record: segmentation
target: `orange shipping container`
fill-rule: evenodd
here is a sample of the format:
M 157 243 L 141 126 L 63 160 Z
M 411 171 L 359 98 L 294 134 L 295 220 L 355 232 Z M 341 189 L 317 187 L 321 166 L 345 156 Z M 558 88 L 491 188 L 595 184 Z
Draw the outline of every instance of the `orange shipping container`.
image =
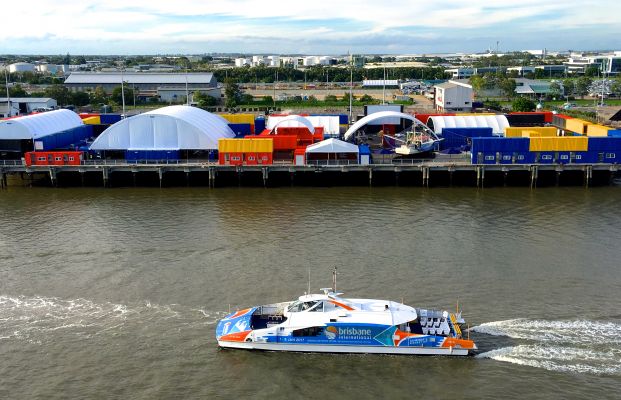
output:
M 608 131 L 612 129 L 613 128 L 601 125 L 590 124 L 592 125 L 587 125 L 587 133 L 586 131 L 587 136 L 592 137 L 607 137 L 608 135 Z
M 531 137 L 529 142 L 529 151 L 533 152 L 548 151 L 588 151 L 588 137 L 572 136 L 565 136 L 563 137 Z

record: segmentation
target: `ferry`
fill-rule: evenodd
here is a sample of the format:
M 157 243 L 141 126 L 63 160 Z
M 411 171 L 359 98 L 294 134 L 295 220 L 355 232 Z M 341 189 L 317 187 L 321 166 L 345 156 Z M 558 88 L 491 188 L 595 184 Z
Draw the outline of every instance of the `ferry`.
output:
M 385 300 L 345 298 L 336 289 L 336 270 L 333 276 L 333 287 L 321 289 L 322 294 L 306 294 L 293 301 L 251 307 L 231 313 L 218 322 L 216 330 L 218 345 L 223 348 L 275 351 L 345 353 L 465 356 L 478 349 L 473 340 L 463 337 L 461 326 L 465 323 L 459 311 L 453 312 L 415 308 L 401 303 Z

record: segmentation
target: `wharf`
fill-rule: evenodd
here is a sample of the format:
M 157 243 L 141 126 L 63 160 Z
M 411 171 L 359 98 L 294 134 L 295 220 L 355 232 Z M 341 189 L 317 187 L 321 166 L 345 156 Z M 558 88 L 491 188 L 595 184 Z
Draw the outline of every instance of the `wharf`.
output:
M 94 176 L 97 184 L 105 187 L 142 184 L 141 177 L 148 176 L 151 186 L 177 186 L 199 181 L 199 185 L 212 187 L 238 185 L 263 186 L 308 184 L 320 186 L 331 185 L 335 186 L 357 184 L 370 185 L 447 186 L 457 185 L 483 187 L 490 183 L 494 185 L 512 183 L 518 178 L 520 186 L 537 187 L 543 174 L 547 186 L 565 184 L 591 186 L 594 175 L 599 175 L 598 183 L 609 184 L 618 173 L 618 164 L 471 164 L 462 158 L 434 160 L 390 160 L 390 162 L 365 165 L 334 162 L 311 165 L 294 165 L 290 163 L 278 163 L 267 165 L 221 165 L 203 160 L 185 160 L 162 162 L 129 162 L 122 160 L 88 160 L 79 165 L 27 166 L 18 161 L 0 161 L 0 186 L 5 187 L 16 178 L 22 184 L 32 184 L 37 182 L 53 186 L 57 186 L 68 178 L 75 182 L 92 184 Z

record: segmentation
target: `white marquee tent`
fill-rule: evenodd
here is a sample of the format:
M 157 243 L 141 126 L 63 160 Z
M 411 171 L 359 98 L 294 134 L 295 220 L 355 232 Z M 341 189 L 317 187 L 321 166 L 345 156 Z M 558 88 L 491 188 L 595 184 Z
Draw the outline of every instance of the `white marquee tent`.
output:
M 218 139 L 235 137 L 226 120 L 219 116 L 198 108 L 183 105 L 165 107 L 125 119 L 106 129 L 93 143 L 89 149 L 96 150 L 211 150 L 218 148 Z
M 437 134 L 441 134 L 443 128 L 468 128 L 489 127 L 493 129 L 493 133 L 500 134 L 504 134 L 505 128 L 510 126 L 506 116 L 502 115 L 483 115 L 479 116 L 470 115 L 466 116 L 430 116 L 427 125 Z
M 47 112 L 4 120 L 0 121 L 0 140 L 21 140 L 36 139 L 84 125 L 81 119 L 75 112 L 64 109 Z

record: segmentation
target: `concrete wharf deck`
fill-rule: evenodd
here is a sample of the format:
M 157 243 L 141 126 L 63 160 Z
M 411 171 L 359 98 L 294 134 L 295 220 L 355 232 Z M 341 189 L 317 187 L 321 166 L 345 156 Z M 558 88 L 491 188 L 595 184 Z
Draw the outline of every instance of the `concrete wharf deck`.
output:
M 345 177 L 354 175 L 368 179 L 368 185 L 378 184 L 382 178 L 388 176 L 398 184 L 401 176 L 408 175 L 410 180 L 415 179 L 418 186 L 429 186 L 436 176 L 442 174 L 451 186 L 456 175 L 460 175 L 461 184 L 464 178 L 478 187 L 483 187 L 487 176 L 493 175 L 496 179 L 500 178 L 505 180 L 515 174 L 526 174 L 527 186 L 536 187 L 540 174 L 552 174 L 557 185 L 564 174 L 573 173 L 573 180 L 579 179 L 581 184 L 589 187 L 594 173 L 605 174 L 610 181 L 616 176 L 619 166 L 615 164 L 472 164 L 462 159 L 451 160 L 390 160 L 390 162 L 365 165 L 336 162 L 312 165 L 294 165 L 290 163 L 278 163 L 267 165 L 223 165 L 202 160 L 187 160 L 155 162 L 129 162 L 122 160 L 90 160 L 78 165 L 26 166 L 20 161 L 0 161 L 0 187 L 7 187 L 7 177 L 17 175 L 26 180 L 45 179 L 53 186 L 57 186 L 59 174 L 79 174 L 83 183 L 85 174 L 100 174 L 103 186 L 109 186 L 116 173 L 131 173 L 134 178 L 138 175 L 147 173 L 156 174 L 161 188 L 165 175 L 173 172 L 186 174 L 188 181 L 192 174 L 201 173 L 208 176 L 208 187 L 215 187 L 219 176 L 236 177 L 252 174 L 265 186 L 269 186 L 271 176 L 287 174 L 292 184 L 296 175 L 311 175 L 327 173 L 335 173 Z

